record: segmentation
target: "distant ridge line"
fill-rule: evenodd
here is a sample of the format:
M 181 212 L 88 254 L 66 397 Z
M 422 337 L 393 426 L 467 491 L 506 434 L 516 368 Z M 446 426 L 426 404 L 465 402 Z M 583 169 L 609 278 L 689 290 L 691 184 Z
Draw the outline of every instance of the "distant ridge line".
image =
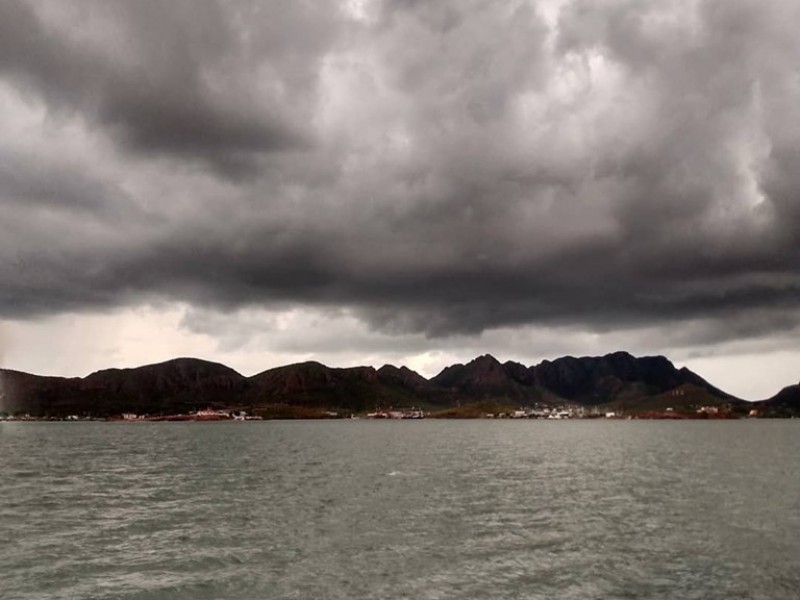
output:
M 106 415 L 128 412 L 155 413 L 196 410 L 207 406 L 257 409 L 277 405 L 299 408 L 360 412 L 380 406 L 446 408 L 482 403 L 501 406 L 570 405 L 626 411 L 664 410 L 675 406 L 687 410 L 708 405 L 723 405 L 740 409 L 761 404 L 793 410 L 799 404 L 795 386 L 789 386 L 774 397 L 751 405 L 716 387 L 687 368 L 676 368 L 670 360 L 660 355 L 637 357 L 623 350 L 599 356 L 565 356 L 529 366 L 512 361 L 501 362 L 488 353 L 465 363 L 457 363 L 444 368 L 430 379 L 402 365 L 330 367 L 314 360 L 274 367 L 248 377 L 221 363 L 185 356 L 137 367 L 101 369 L 83 377 L 42 376 L 0 368 L 0 411 L 44 415 L 57 415 L 79 413 Z

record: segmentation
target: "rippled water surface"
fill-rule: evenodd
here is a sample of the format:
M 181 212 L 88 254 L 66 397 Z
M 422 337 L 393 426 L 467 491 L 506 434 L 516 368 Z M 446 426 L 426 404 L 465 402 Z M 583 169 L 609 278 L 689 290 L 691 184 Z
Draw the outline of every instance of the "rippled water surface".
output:
M 342 421 L 334 422 L 162 423 L 0 423 L 0 599 L 253 599 L 268 598 L 337 599 L 558 598 L 793 599 L 800 597 L 800 421 L 676 422 L 406 421 L 402 422 Z

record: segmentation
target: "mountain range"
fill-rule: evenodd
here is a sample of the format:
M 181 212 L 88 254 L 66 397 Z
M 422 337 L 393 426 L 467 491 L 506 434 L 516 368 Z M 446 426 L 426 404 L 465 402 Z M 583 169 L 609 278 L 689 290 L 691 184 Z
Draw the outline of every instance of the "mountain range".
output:
M 312 361 L 275 368 L 247 377 L 222 364 L 191 358 L 180 358 L 138 368 L 101 370 L 82 378 L 46 377 L 0 368 L 0 410 L 10 414 L 23 413 L 39 416 L 62 416 L 70 414 L 115 415 L 127 412 L 142 414 L 165 414 L 187 412 L 207 407 L 257 411 L 277 406 L 301 410 L 363 412 L 382 407 L 421 407 L 431 410 L 445 410 L 469 405 L 520 406 L 578 405 L 621 411 L 695 410 L 701 406 L 723 406 L 743 413 L 755 408 L 781 414 L 800 412 L 800 385 L 789 386 L 768 400 L 752 403 L 735 398 L 686 368 L 677 368 L 664 356 L 635 357 L 624 351 L 597 357 L 564 357 L 530 366 L 510 361 L 502 363 L 487 353 L 467 363 L 448 366 L 430 380 L 404 366 L 333 368 Z

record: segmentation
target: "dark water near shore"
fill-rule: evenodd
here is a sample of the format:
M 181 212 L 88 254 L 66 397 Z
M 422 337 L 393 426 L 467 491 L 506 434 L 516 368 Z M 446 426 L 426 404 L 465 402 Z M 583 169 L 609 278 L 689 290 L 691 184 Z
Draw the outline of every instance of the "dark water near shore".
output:
M 168 423 L 0 423 L 0 598 L 5 599 L 354 599 L 544 598 L 571 599 L 797 599 L 800 595 L 800 421 L 678 422 L 405 421 L 385 422 L 330 422 Z

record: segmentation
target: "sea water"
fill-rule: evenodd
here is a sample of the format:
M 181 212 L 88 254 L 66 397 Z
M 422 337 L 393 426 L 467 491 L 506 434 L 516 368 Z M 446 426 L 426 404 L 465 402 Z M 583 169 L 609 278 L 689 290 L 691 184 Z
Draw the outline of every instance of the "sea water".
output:
M 3 600 L 62 599 L 510 599 L 797 599 L 800 595 L 800 421 L 670 422 L 618 421 L 351 421 L 178 423 L 0 423 L 0 596 Z

